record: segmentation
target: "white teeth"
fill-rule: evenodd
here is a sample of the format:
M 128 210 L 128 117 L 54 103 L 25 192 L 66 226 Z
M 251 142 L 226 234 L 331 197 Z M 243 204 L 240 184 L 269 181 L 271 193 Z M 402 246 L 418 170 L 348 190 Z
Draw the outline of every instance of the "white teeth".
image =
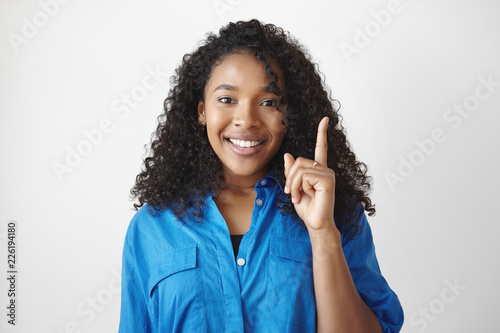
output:
M 228 139 L 230 142 L 237 146 L 245 148 L 253 147 L 257 146 L 263 142 L 261 141 L 248 141 L 232 139 Z

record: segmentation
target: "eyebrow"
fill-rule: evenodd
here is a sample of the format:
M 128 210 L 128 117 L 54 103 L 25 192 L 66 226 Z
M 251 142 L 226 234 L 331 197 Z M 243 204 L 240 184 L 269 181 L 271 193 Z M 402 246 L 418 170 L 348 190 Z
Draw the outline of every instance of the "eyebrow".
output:
M 227 84 L 221 84 L 215 88 L 213 92 L 220 90 L 224 90 L 237 91 L 238 89 L 238 87 L 233 85 Z M 260 90 L 262 92 L 267 92 L 265 93 L 271 92 L 271 89 L 267 86 L 265 87 L 261 87 Z

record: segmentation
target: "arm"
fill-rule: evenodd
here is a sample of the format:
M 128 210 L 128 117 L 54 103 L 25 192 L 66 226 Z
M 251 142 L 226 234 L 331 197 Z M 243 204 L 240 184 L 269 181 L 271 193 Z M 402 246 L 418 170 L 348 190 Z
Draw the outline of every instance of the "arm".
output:
M 146 332 L 151 332 L 151 326 L 146 302 L 143 291 L 144 289 L 141 282 L 140 269 L 137 264 L 137 260 L 134 249 L 129 240 L 133 237 L 127 234 L 123 251 L 122 266 L 121 297 L 121 307 L 120 314 L 119 333 Z
M 308 229 L 312 247 L 313 257 L 313 271 L 317 312 L 317 325 L 319 333 L 326 332 L 382 332 L 380 324 L 374 314 L 361 298 L 356 289 L 342 249 L 340 234 L 333 224 L 333 228 L 318 230 Z
M 315 293 L 317 309 L 318 332 L 383 332 L 375 315 L 361 298 L 356 288 L 343 251 L 340 233 L 334 223 L 335 183 L 335 172 L 327 167 L 327 132 L 328 118 L 324 119 L 319 123 L 314 162 L 300 157 L 296 160 L 289 154 L 284 155 L 286 182 L 284 192 L 290 193 L 297 213 L 305 223 L 310 236 L 313 256 L 313 272 Z

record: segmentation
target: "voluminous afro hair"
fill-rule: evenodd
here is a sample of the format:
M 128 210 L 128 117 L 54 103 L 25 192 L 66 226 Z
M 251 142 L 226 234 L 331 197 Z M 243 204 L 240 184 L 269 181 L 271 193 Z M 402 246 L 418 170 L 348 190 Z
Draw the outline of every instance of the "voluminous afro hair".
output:
M 376 211 L 368 195 L 371 179 L 367 174 L 367 166 L 357 160 L 349 145 L 338 112 L 319 71 L 303 47 L 285 31 L 271 24 L 263 24 L 257 20 L 231 23 L 221 28 L 218 35 L 210 33 L 196 51 L 183 57 L 182 62 L 170 80 L 171 88 L 164 104 L 164 111 L 158 118 L 158 126 L 152 136 L 149 157 L 145 157 L 142 171 L 136 178 L 136 183 L 130 192 L 139 202 L 133 205 L 137 209 L 147 203 L 150 215 L 169 207 L 181 219 L 189 212 L 201 221 L 203 214 L 202 208 L 206 197 L 211 193 L 218 194 L 221 188 L 222 167 L 208 140 L 206 128 L 198 123 L 198 103 L 204 100 L 204 90 L 214 67 L 218 65 L 226 55 L 247 51 L 254 53 L 256 58 L 263 62 L 269 81 L 269 89 L 279 97 L 278 110 L 286 105 L 286 112 L 283 116 L 286 120 L 287 128 L 281 148 L 269 164 L 282 187 L 285 182 L 283 156 L 285 152 L 313 160 L 318 124 L 323 117 L 329 117 L 328 136 L 328 167 L 334 170 L 336 177 L 334 217 L 340 232 L 355 235 L 360 231 L 355 222 L 357 206 L 360 202 L 371 217 Z M 283 213 L 295 214 L 289 195 L 283 195 L 279 206 Z M 271 63 L 275 64 L 284 77 L 285 90 L 277 88 L 277 74 L 271 70 Z

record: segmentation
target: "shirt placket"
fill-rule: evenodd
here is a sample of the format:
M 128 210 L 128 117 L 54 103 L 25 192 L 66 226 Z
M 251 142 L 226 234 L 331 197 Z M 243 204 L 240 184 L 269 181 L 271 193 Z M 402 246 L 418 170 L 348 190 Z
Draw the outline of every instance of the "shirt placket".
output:
M 242 279 L 248 260 L 251 260 L 248 251 L 250 243 L 254 242 L 252 237 L 258 225 L 259 218 L 261 214 L 262 208 L 266 199 L 264 189 L 260 186 L 265 186 L 268 182 L 267 178 L 263 178 L 255 188 L 257 193 L 256 198 L 254 202 L 254 208 L 252 214 L 251 224 L 249 229 L 242 238 L 239 248 L 236 261 L 237 265 L 237 269 L 241 288 Z

